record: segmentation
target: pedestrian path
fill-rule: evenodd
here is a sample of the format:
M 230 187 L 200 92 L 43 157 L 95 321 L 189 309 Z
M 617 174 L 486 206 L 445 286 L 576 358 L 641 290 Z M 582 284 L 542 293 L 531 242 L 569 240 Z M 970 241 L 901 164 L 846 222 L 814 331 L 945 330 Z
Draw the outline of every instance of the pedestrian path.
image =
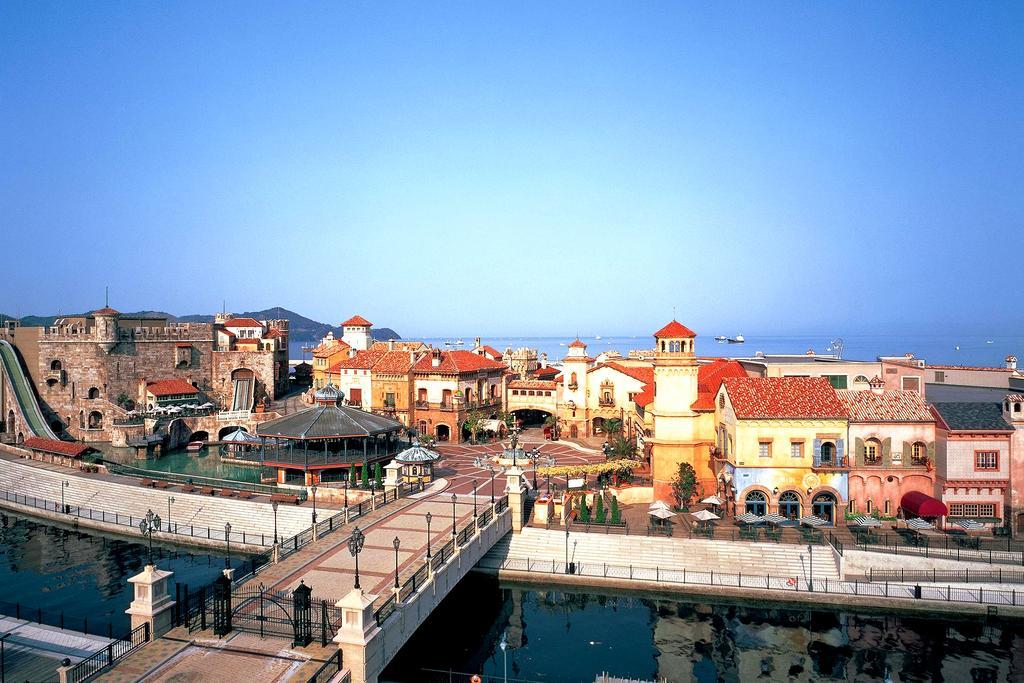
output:
M 86 658 L 108 645 L 112 641 L 100 636 L 88 635 L 17 619 L 9 616 L 0 616 L 0 633 L 8 634 L 4 643 L 4 680 L 17 681 L 56 681 L 58 677 L 56 671 L 62 660 L 68 658 L 74 663 Z

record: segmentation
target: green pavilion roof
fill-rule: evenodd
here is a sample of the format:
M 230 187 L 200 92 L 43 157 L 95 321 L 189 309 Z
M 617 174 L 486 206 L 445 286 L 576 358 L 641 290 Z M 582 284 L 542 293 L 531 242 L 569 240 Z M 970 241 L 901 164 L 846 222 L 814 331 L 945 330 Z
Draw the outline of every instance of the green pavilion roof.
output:
M 316 406 L 282 417 L 259 424 L 257 430 L 258 435 L 300 440 L 342 438 L 355 438 L 379 435 L 400 430 L 403 426 L 399 421 L 351 407 L 330 404 Z

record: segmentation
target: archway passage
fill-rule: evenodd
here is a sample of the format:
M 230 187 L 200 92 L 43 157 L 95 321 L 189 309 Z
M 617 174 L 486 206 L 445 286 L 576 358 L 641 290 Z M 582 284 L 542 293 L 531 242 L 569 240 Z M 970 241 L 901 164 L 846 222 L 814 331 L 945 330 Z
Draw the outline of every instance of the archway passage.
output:
M 239 430 L 244 431 L 248 431 L 243 427 L 234 425 L 220 429 L 218 433 L 218 441 L 223 440 L 227 436 Z
M 792 491 L 786 491 L 779 496 L 779 510 L 778 514 L 790 520 L 798 520 L 801 515 L 801 509 L 800 498 L 798 494 Z
M 836 499 L 833 494 L 827 492 L 823 492 L 816 495 L 812 501 L 812 514 L 827 521 L 831 525 L 835 523 L 835 517 Z
M 538 409 L 518 409 L 512 411 L 513 417 L 525 428 L 543 426 L 546 419 L 551 416 L 550 412 Z
M 95 400 L 100 398 L 100 392 L 99 388 L 95 387 L 90 387 L 87 395 L 89 400 Z
M 604 417 L 595 417 L 592 421 L 592 432 L 594 435 L 604 433 L 605 421 Z
M 5 425 L 7 433 L 13 434 L 15 430 L 15 414 L 12 408 L 8 413 L 6 423 Z
M 88 414 L 88 429 L 103 429 L 103 417 L 101 412 L 95 411 Z
M 180 419 L 174 419 L 168 427 L 168 449 L 174 449 L 185 446 L 190 441 L 191 431 L 184 421 Z
M 760 516 L 767 514 L 767 498 L 763 492 L 754 490 L 748 493 L 745 498 L 745 512 L 754 514 Z
M 209 441 L 209 433 L 206 431 L 195 431 L 190 437 L 190 441 Z
M 436 437 L 438 441 L 449 441 L 451 434 L 450 427 L 445 424 L 440 424 L 436 426 Z

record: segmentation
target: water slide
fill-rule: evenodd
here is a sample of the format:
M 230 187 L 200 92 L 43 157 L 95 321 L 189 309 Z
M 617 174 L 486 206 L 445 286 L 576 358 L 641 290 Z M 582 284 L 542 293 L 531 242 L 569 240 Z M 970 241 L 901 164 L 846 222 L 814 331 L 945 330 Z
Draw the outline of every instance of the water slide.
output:
M 24 372 L 14 347 L 8 341 L 0 340 L 0 358 L 3 364 L 5 373 L 14 389 L 16 399 L 19 405 L 21 412 L 34 436 L 57 440 L 60 439 L 52 430 L 45 419 L 37 402 L 33 388 Z
M 251 407 L 250 393 L 251 385 L 250 380 L 245 379 L 234 380 L 234 387 L 232 407 L 231 411 L 248 411 Z

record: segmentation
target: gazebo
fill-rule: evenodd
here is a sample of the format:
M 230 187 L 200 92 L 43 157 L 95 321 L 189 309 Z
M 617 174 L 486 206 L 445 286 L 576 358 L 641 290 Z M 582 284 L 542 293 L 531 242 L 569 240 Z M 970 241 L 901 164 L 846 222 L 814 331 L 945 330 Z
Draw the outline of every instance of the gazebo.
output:
M 410 483 L 421 482 L 428 483 L 433 481 L 433 474 L 434 463 L 440 459 L 440 454 L 424 447 L 417 442 L 396 456 L 394 461 L 402 465 L 403 481 Z
M 404 444 L 397 435 L 405 427 L 396 420 L 341 404 L 344 394 L 331 383 L 316 392 L 314 406 L 258 425 L 257 433 L 263 443 L 254 454 L 264 466 L 278 468 L 278 483 L 287 483 L 290 475 L 293 479 L 300 472 L 305 485 L 335 480 L 343 480 L 347 469 L 354 465 L 366 471 L 372 464 L 391 459 Z

